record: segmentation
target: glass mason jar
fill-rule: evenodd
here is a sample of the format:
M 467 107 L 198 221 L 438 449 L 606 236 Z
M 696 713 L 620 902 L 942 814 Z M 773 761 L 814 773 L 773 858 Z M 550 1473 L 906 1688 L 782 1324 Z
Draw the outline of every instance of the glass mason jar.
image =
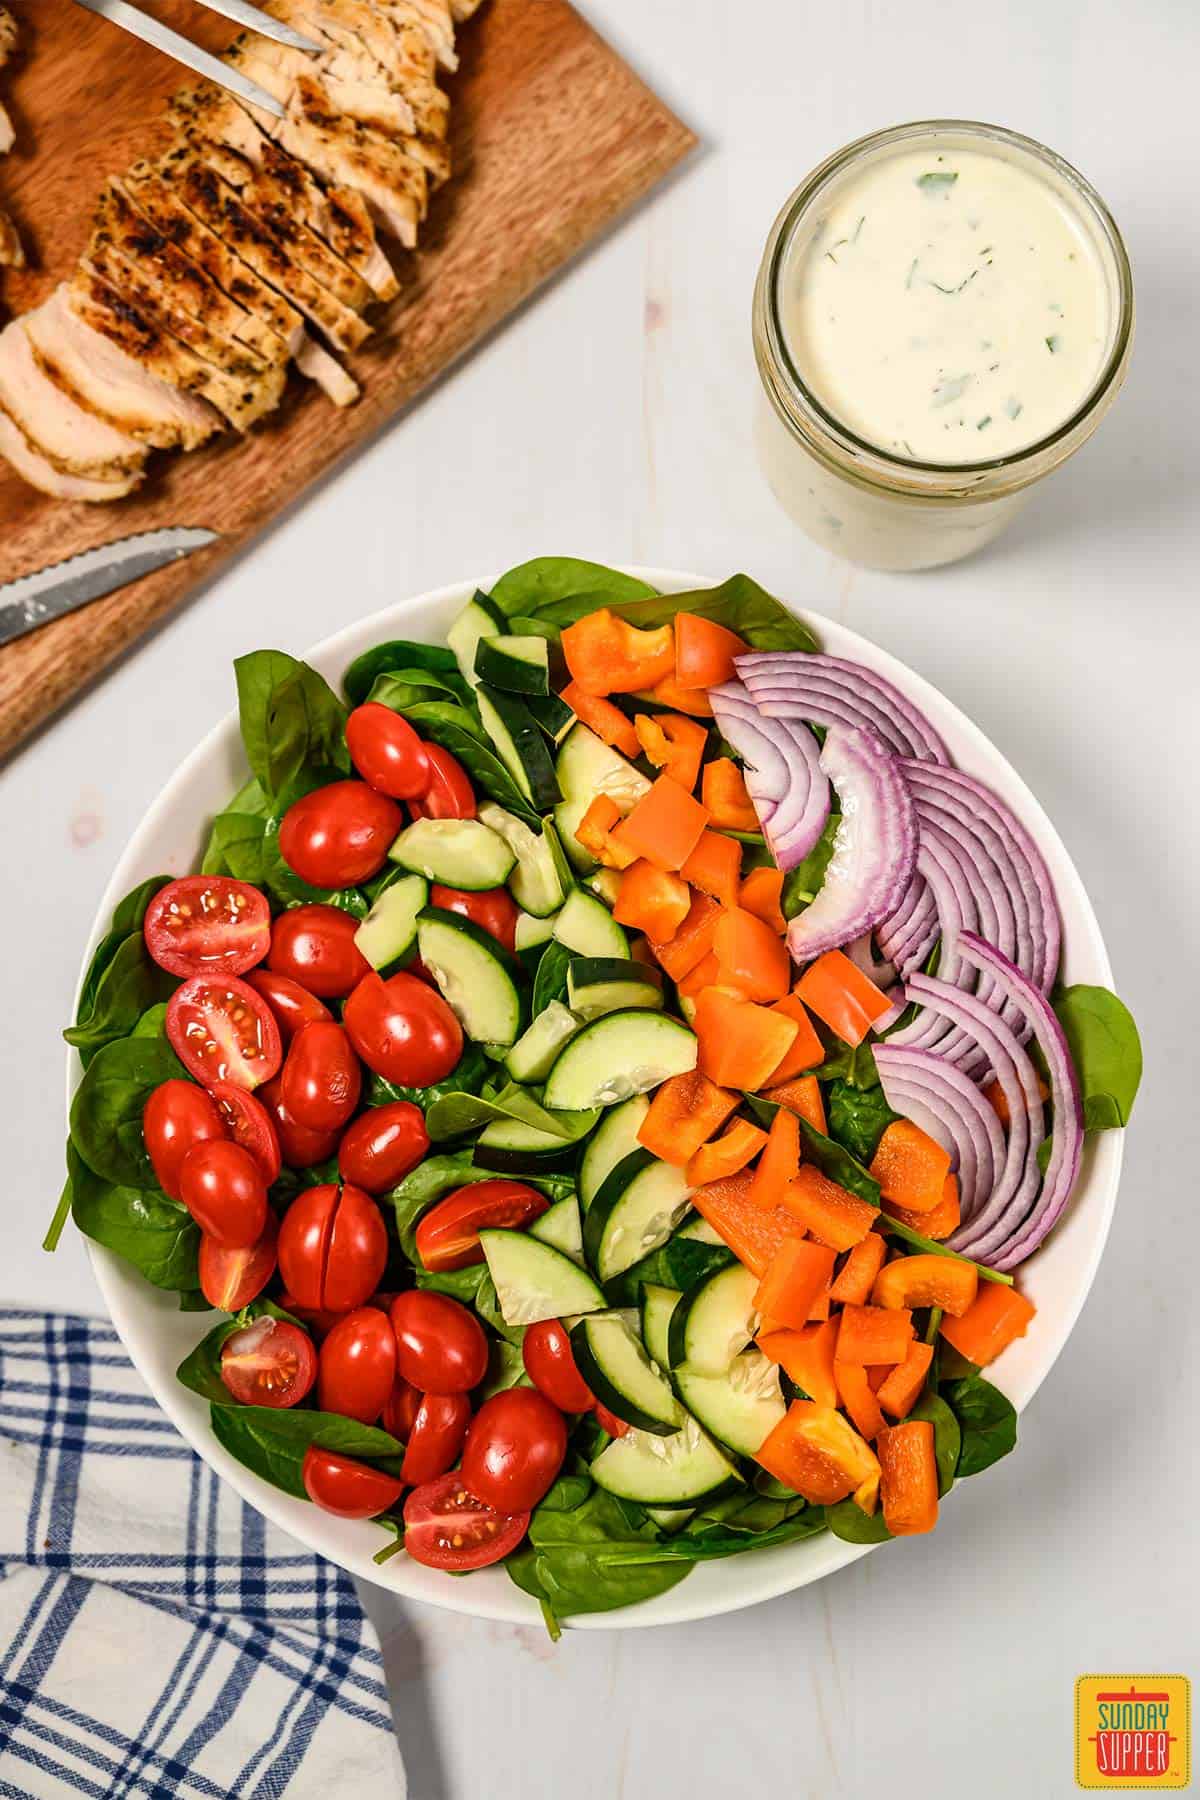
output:
M 889 570 L 915 570 L 953 562 L 986 545 L 1004 529 L 1040 480 L 1064 462 L 1091 436 L 1118 392 L 1127 370 L 1134 330 L 1134 295 L 1128 256 L 1113 218 L 1092 186 L 1064 160 L 1033 140 L 1002 128 L 966 120 L 912 122 L 873 133 L 839 150 L 813 171 L 787 201 L 769 236 L 757 280 L 753 311 L 753 341 L 762 385 L 756 435 L 769 482 L 784 507 L 816 542 L 858 564 Z M 809 388 L 791 353 L 781 321 L 780 286 L 791 249 L 803 232 L 815 228 L 832 190 L 843 178 L 900 149 L 979 150 L 1023 166 L 1051 188 L 1089 239 L 1108 289 L 1109 336 L 1096 381 L 1073 412 L 1047 436 L 1008 455 L 978 462 L 938 463 L 909 459 L 875 446 L 832 415 Z

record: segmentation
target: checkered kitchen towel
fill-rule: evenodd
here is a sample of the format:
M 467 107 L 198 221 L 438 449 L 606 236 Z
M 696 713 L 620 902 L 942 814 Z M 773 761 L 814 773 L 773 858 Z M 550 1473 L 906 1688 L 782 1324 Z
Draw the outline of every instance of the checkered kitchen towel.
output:
M 195 1457 L 146 1392 L 111 1328 L 91 1319 L 0 1310 L 0 1796 L 54 1800 L 77 1793 L 103 1800 L 211 1800 L 367 1794 L 386 1800 L 406 1793 L 377 1644 L 347 1577 L 272 1527 Z

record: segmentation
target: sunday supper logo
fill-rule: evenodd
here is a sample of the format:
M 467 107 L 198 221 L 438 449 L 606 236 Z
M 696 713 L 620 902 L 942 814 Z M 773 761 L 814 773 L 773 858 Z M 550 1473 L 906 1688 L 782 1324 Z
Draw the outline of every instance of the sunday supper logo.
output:
M 1182 1790 L 1190 1783 L 1190 1682 L 1186 1676 L 1141 1675 L 1081 1675 L 1076 1684 L 1076 1780 L 1079 1787 L 1092 1790 L 1143 1789 Z

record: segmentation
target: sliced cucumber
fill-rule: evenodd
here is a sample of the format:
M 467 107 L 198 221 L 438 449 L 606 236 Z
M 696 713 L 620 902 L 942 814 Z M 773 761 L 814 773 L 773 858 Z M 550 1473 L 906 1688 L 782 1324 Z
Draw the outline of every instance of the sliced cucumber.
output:
M 474 670 L 479 680 L 506 691 L 528 696 L 549 696 L 549 645 L 544 638 L 537 636 L 489 635 L 480 636 L 475 647 Z
M 555 813 L 555 822 L 569 858 L 576 868 L 586 873 L 596 866 L 594 857 L 576 839 L 575 832 L 592 799 L 598 794 L 608 794 L 625 814 L 649 790 L 650 782 L 635 766 L 582 723 L 577 723 L 566 735 L 558 755 L 556 773 L 563 798 Z
M 576 957 L 568 968 L 568 997 L 571 1008 L 585 1021 L 622 1009 L 661 1010 L 663 1003 L 662 976 L 659 970 L 634 959 Z
M 649 1506 L 690 1506 L 713 1495 L 730 1481 L 742 1481 L 736 1466 L 692 1418 L 688 1418 L 680 1430 L 667 1437 L 634 1429 L 615 1439 L 591 1462 L 590 1471 L 597 1485 L 614 1495 Z
M 668 1437 L 682 1426 L 685 1416 L 667 1379 L 648 1357 L 639 1338 L 619 1312 L 593 1313 L 580 1321 L 571 1332 L 571 1345 L 579 1372 L 597 1400 L 632 1427 Z
M 757 1350 L 749 1350 L 735 1357 L 729 1369 L 721 1375 L 700 1374 L 685 1364 L 674 1371 L 677 1391 L 690 1412 L 722 1443 L 743 1455 L 754 1457 L 786 1411 L 777 1366 Z
M 418 945 L 420 958 L 459 1020 L 467 1036 L 477 1042 L 500 1046 L 514 1045 L 521 1029 L 520 964 L 492 936 L 461 916 L 435 908 L 426 908 L 418 919 Z
M 579 889 L 573 889 L 555 920 L 555 938 L 566 947 L 584 957 L 628 960 L 630 954 L 628 936 L 601 901 Z
M 580 1166 L 578 1184 L 581 1208 L 586 1212 L 607 1177 L 624 1158 L 640 1148 L 638 1133 L 649 1109 L 650 1102 L 642 1095 L 637 1095 L 606 1113 L 585 1148 Z
M 655 1087 L 673 1075 L 690 1072 L 696 1065 L 698 1050 L 696 1037 L 684 1023 L 656 1012 L 625 1010 L 606 1015 L 585 1026 L 562 1050 L 547 1079 L 545 1101 L 553 1109 L 569 1110 L 611 1105 Z
M 500 835 L 478 820 L 434 819 L 417 819 L 398 835 L 388 852 L 390 860 L 430 880 L 463 890 L 484 891 L 504 884 L 516 862 L 515 853 Z
M 515 1082 L 538 1083 L 544 1081 L 564 1044 L 581 1028 L 581 1019 L 559 1001 L 553 1000 L 533 1021 L 505 1056 L 505 1067 Z
M 682 1225 L 676 1235 L 680 1239 L 692 1240 L 714 1246 L 727 1247 L 724 1239 L 706 1219 L 699 1215 L 692 1219 Z
M 511 1326 L 526 1325 L 571 1314 L 584 1314 L 605 1309 L 604 1297 L 588 1274 L 561 1251 L 521 1231 L 484 1229 L 478 1233 L 505 1323 Z
M 752 1338 L 757 1318 L 754 1300 L 759 1278 L 738 1262 L 707 1277 L 686 1292 L 671 1317 L 668 1346 L 672 1369 L 686 1363 L 696 1375 L 718 1376 L 725 1373 Z
M 671 1316 L 681 1296 L 679 1290 L 647 1282 L 642 1288 L 641 1317 L 642 1339 L 649 1357 L 662 1369 L 669 1369 L 669 1326 Z
M 568 1167 L 575 1161 L 580 1140 L 590 1132 L 596 1121 L 595 1112 L 549 1114 L 529 1096 L 523 1103 L 508 1090 L 508 1104 L 515 1115 L 494 1121 L 485 1128 L 476 1144 L 472 1159 L 476 1165 L 502 1172 L 522 1173 L 533 1162 L 539 1170 Z
M 673 1535 L 679 1532 L 694 1515 L 695 1508 L 648 1507 L 646 1511 L 649 1518 L 663 1532 L 668 1535 Z
M 608 1282 L 667 1241 L 688 1206 L 690 1191 L 682 1171 L 657 1159 L 652 1153 L 640 1147 L 625 1157 L 607 1177 L 587 1210 L 584 1225 L 584 1242 L 589 1261 L 601 1282 Z
M 476 650 L 481 639 L 506 634 L 508 622 L 505 616 L 490 598 L 481 591 L 477 591 L 474 597 L 457 617 L 447 632 L 447 644 L 456 657 L 461 674 L 473 688 L 478 682 L 475 667 Z
M 400 961 L 415 945 L 417 933 L 417 917 L 428 901 L 428 882 L 421 874 L 406 874 L 395 880 L 381 892 L 355 933 L 354 940 L 357 948 L 374 969 L 383 970 Z
M 526 703 L 533 718 L 553 745 L 558 746 L 575 723 L 575 714 L 568 704 L 555 693 L 544 696 L 526 696 Z
M 505 840 L 517 860 L 507 882 L 514 899 L 529 914 L 542 917 L 555 913 L 561 907 L 574 882 L 551 821 L 545 820 L 540 834 L 494 802 L 487 801 L 478 808 L 478 820 Z
M 560 1251 L 581 1267 L 584 1262 L 582 1228 L 578 1202 L 574 1195 L 570 1195 L 548 1208 L 529 1229 L 530 1235 Z
M 517 919 L 515 929 L 515 947 L 518 953 L 536 948 L 550 941 L 554 935 L 554 916 L 543 918 L 523 911 Z
M 610 909 L 616 904 L 621 889 L 621 872 L 615 869 L 601 867 L 585 878 L 584 887 Z
M 560 803 L 561 793 L 545 737 L 522 701 L 514 695 L 480 684 L 475 690 L 481 721 L 500 759 L 508 769 L 518 787 L 537 811 L 544 812 Z

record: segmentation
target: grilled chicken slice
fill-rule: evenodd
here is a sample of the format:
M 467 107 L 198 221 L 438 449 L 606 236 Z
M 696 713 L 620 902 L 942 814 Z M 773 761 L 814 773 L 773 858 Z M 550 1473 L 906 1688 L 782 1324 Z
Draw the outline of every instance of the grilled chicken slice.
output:
M 25 267 L 25 256 L 20 237 L 12 220 L 0 209 L 0 266 L 20 268 Z
M 22 320 L 16 317 L 0 333 L 0 403 L 30 445 L 56 469 L 64 473 L 106 481 L 122 479 L 140 472 L 146 456 L 145 446 L 88 411 L 56 386 L 41 368 Z
M 15 19 L 6 6 L 0 4 L 0 68 L 4 67 L 11 57 L 16 48 L 18 31 Z
M 58 470 L 29 441 L 9 414 L 0 406 L 0 453 L 30 485 L 49 496 L 58 499 L 89 502 L 110 502 L 124 497 L 134 490 L 142 479 L 141 471 L 107 480 L 83 477 Z
M 455 22 L 462 23 L 473 17 L 483 3 L 483 0 L 448 0 Z
M 0 102 L 0 156 L 8 154 L 13 148 L 15 141 L 15 132 L 10 116 L 2 102 Z
M 291 24 L 322 45 L 325 53 L 309 62 L 309 69 L 332 95 L 335 88 L 353 97 L 356 106 L 369 106 L 377 113 L 385 112 L 395 133 L 414 133 L 417 124 L 410 104 L 396 88 L 384 68 L 359 35 L 335 17 L 329 7 L 315 4 L 313 0 L 270 0 L 274 17 Z M 338 103 L 349 116 L 358 117 L 359 113 L 339 99 Z
M 37 308 L 24 316 L 22 321 L 42 370 L 55 385 L 99 418 L 148 447 L 196 448 L 220 428 L 220 417 L 204 401 L 159 378 L 129 354 L 108 333 L 97 330 L 72 308 L 69 288 L 62 284 Z
M 452 72 L 458 68 L 458 58 L 455 47 L 454 17 L 447 0 L 376 0 L 376 4 L 396 23 L 414 24 L 423 30 L 433 49 L 438 62 L 446 70 Z

